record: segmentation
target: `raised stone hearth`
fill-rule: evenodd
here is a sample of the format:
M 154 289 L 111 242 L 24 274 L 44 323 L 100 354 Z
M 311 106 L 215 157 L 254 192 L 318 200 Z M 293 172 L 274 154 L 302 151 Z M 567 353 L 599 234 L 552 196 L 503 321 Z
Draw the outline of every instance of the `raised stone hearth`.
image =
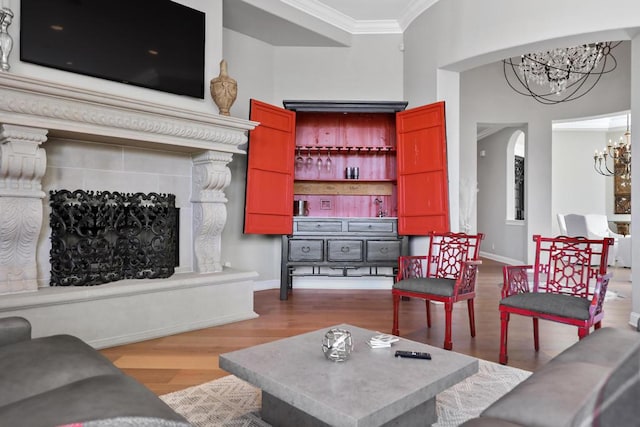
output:
M 247 141 L 247 133 L 256 123 L 231 117 L 196 112 L 72 87 L 8 73 L 0 73 L 0 294 L 4 294 L 0 304 L 0 315 L 28 314 L 34 325 L 34 335 L 71 331 L 93 343 L 103 346 L 132 340 L 254 317 L 252 297 L 254 272 L 241 272 L 222 268 L 221 234 L 226 222 L 226 198 L 223 190 L 232 182 L 228 165 L 234 154 L 244 153 L 237 147 Z M 48 287 L 48 192 L 63 184 L 83 181 L 87 190 L 123 191 L 118 186 L 152 186 L 151 190 L 177 194 L 181 209 L 180 265 L 170 279 L 116 282 L 82 290 Z M 177 169 L 164 174 L 150 170 L 155 161 L 159 165 L 156 169 Z M 176 188 L 153 188 L 150 176 L 155 178 L 154 184 Z M 94 323 L 119 325 L 114 330 Z M 133 187 L 124 191 L 150 191 Z M 236 295 L 244 295 L 245 301 L 237 301 Z M 136 308 L 135 316 L 128 310 Z M 106 334 L 97 332 L 102 327 Z

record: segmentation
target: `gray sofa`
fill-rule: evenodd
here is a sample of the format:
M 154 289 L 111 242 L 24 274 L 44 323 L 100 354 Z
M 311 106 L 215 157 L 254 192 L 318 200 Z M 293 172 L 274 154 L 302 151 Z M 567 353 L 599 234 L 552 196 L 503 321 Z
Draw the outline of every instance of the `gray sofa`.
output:
M 19 317 L 0 318 L 0 425 L 9 426 L 49 427 L 70 424 L 76 426 L 138 426 L 183 427 L 192 426 L 184 418 L 175 412 L 151 391 L 132 378 L 126 375 L 101 354 L 79 339 L 69 335 L 60 335 L 31 339 L 31 325 L 26 319 Z
M 630 329 L 600 328 L 568 348 L 482 412 L 481 416 L 463 423 L 463 427 L 503 427 L 526 426 L 537 427 L 578 426 L 623 427 L 640 425 L 640 333 Z

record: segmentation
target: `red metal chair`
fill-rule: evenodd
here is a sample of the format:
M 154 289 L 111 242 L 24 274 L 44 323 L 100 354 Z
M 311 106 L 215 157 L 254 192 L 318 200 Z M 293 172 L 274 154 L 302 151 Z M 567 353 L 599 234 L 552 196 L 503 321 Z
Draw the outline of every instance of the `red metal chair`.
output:
M 398 323 L 399 311 L 399 305 L 401 297 L 424 298 L 426 305 L 427 326 L 431 328 L 430 301 L 436 301 L 444 303 L 445 315 L 445 330 L 444 349 L 452 350 L 451 328 L 453 303 L 460 301 L 467 300 L 471 336 L 475 337 L 475 324 L 473 299 L 475 295 L 476 276 L 478 265 L 482 263 L 479 259 L 480 244 L 484 234 L 471 235 L 463 233 L 429 233 L 430 240 L 428 256 L 400 256 L 399 261 L 399 269 L 392 289 L 394 313 L 392 334 L 399 335 Z
M 599 329 L 604 315 L 603 303 L 611 275 L 607 273 L 607 262 L 609 247 L 615 242 L 611 237 L 600 240 L 592 240 L 580 237 L 572 237 L 560 236 L 552 238 L 534 235 L 533 239 L 536 245 L 535 264 L 523 266 L 507 266 L 503 268 L 504 281 L 499 309 L 501 318 L 501 335 L 499 361 L 502 365 L 508 362 L 507 347 L 508 324 L 511 314 L 533 317 L 534 349 L 539 351 L 538 319 L 543 319 L 577 326 L 579 340 L 588 335 L 591 327 Z

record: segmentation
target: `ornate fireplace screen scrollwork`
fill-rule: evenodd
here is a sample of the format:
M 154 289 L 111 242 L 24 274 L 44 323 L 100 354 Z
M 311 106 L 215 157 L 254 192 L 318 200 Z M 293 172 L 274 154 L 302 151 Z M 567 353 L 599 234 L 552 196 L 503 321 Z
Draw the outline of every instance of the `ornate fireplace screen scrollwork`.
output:
M 52 210 L 50 215 L 51 235 L 51 286 L 91 286 L 124 279 L 165 278 L 174 274 L 177 255 L 177 213 L 175 207 L 175 195 L 150 193 L 125 194 L 116 192 L 103 192 L 58 190 L 50 192 L 50 205 Z

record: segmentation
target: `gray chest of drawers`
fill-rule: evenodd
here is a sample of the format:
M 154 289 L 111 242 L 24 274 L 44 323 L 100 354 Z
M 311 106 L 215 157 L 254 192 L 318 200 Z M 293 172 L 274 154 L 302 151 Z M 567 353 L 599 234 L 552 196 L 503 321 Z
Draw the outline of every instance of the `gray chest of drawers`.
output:
M 347 276 L 351 277 L 372 276 L 389 276 L 394 277 L 397 272 L 398 256 L 408 254 L 408 237 L 397 235 L 397 220 L 393 218 L 328 218 L 294 217 L 293 234 L 282 236 L 282 254 L 280 300 L 286 300 L 292 287 L 293 277 L 300 276 Z

